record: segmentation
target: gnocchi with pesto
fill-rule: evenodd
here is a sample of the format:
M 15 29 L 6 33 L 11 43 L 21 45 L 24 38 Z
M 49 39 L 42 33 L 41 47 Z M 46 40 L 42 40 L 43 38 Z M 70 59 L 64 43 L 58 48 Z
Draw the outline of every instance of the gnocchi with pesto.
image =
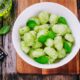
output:
M 39 13 L 35 16 L 33 16 L 27 20 L 26 25 L 27 26 L 20 27 L 19 30 L 20 45 L 23 52 L 35 61 L 41 64 L 52 64 L 56 63 L 67 56 L 72 50 L 73 46 L 74 46 L 75 40 L 71 30 L 65 17 L 56 15 L 57 14 L 52 14 L 45 11 L 43 11 Z

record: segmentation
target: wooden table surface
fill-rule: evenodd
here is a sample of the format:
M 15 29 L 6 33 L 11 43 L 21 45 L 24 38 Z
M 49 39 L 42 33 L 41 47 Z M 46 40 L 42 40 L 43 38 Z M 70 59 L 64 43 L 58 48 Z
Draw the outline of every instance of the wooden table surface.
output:
M 6 50 L 8 54 L 8 58 L 2 63 L 0 61 L 0 80 L 80 80 L 80 76 L 78 75 L 49 75 L 45 76 L 41 75 L 28 75 L 24 74 L 26 75 L 22 74 L 17 74 L 16 71 L 16 53 L 14 48 L 12 44 L 11 35 L 11 31 L 10 33 L 4 36 L 0 36 L 0 46 L 1 46 Z M 8 23 L 12 26 L 17 16 L 16 14 L 21 12 L 16 11 L 18 10 L 17 9 L 18 6 L 21 7 L 25 5 L 26 4 L 25 1 L 27 1 L 29 3 L 29 1 L 30 1 L 30 4 L 27 4 L 26 6 L 28 6 L 34 3 L 41 2 L 39 1 L 43 2 L 41 1 L 48 1 L 46 0 L 35 0 L 36 1 L 34 2 L 34 0 L 18 0 L 13 0 L 13 4 L 14 6 L 12 10 L 12 12 L 10 16 L 11 17 L 7 17 L 9 18 L 3 20 L 3 22 L 0 18 L 0 25 L 2 25 L 6 23 Z M 63 3 L 65 1 L 69 1 L 67 0 L 53 0 L 54 1 L 59 1 L 60 2 L 61 1 Z M 22 6 L 18 3 L 21 1 L 23 1 L 24 2 L 23 5 Z M 74 2 L 78 1 L 76 0 L 69 0 Z M 49 0 L 49 1 L 53 1 L 51 0 Z

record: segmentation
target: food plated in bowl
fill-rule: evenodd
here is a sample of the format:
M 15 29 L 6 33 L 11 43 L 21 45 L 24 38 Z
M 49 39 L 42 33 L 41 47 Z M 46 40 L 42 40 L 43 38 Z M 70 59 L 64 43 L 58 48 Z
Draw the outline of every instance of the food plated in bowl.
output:
M 62 6 L 58 4 L 54 3 L 50 3 L 46 2 L 47 3 L 42 3 L 36 4 L 28 8 L 24 11 L 21 14 L 17 19 L 14 25 L 12 34 L 12 38 L 14 46 L 17 52 L 23 60 L 24 60 L 28 63 L 34 66 L 39 68 L 43 68 L 47 69 L 60 67 L 61 66 L 69 62 L 76 54 L 79 49 L 79 37 L 78 37 L 80 33 L 79 32 L 79 23 L 77 19 L 69 10 Z M 34 11 L 30 10 L 33 9 L 34 9 Z M 74 27 L 75 25 L 76 27 L 76 28 Z M 65 12 L 60 12 L 63 11 Z M 42 6 L 44 7 L 41 7 Z M 53 7 L 55 8 L 52 8 Z M 74 23 L 75 22 L 77 23 Z
M 53 14 L 51 14 L 45 11 L 43 11 L 37 14 L 37 15 L 30 18 L 28 20 L 26 23 L 26 26 L 24 27 L 20 27 L 19 30 L 20 40 L 21 48 L 25 54 L 37 62 L 41 64 L 53 64 L 57 61 L 59 61 L 68 55 L 71 51 L 74 45 L 74 43 L 75 41 L 71 31 L 67 22 L 65 18 L 64 17 Z

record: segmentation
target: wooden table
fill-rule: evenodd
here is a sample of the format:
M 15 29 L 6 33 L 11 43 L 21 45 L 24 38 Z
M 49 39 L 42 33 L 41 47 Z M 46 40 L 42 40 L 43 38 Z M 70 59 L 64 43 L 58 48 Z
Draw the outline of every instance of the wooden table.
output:
M 19 74 L 16 73 L 16 53 L 14 48 L 12 44 L 11 36 L 11 32 L 5 36 L 1 36 L 0 39 L 0 45 L 6 50 L 8 54 L 8 58 L 2 63 L 0 63 L 0 80 L 79 80 L 80 79 L 78 75 L 73 75 L 75 76 L 69 75 L 70 76 L 64 75 L 49 75 L 45 76 L 39 75 L 33 75 Z M 1 23 L 1 19 L 0 21 L 0 25 L 7 23 L 10 23 L 8 24 L 13 25 L 13 24 L 15 20 L 17 15 L 16 14 L 20 13 L 22 10 L 22 6 L 23 8 L 23 9 L 28 6 L 35 3 L 40 2 L 47 1 L 51 1 L 56 2 L 56 1 L 62 4 L 65 2 L 68 3 L 65 5 L 67 5 L 71 2 L 73 2 L 72 6 L 74 3 L 76 8 L 77 4 L 76 6 L 77 0 L 13 0 L 14 4 L 12 5 L 14 5 L 11 16 L 6 19 L 4 19 Z M 77 13 L 76 9 L 75 12 Z M 19 9 L 19 10 L 16 9 L 20 8 Z

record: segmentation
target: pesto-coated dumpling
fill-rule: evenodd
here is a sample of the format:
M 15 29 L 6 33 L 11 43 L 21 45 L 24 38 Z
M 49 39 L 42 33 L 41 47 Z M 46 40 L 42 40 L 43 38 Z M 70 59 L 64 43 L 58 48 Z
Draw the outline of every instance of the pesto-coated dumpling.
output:
M 49 13 L 45 11 L 41 12 L 40 12 L 38 16 L 41 23 L 42 24 L 46 24 L 49 20 Z
M 42 24 L 44 25 L 36 26 L 34 29 L 35 32 L 39 32 L 41 30 L 47 30 L 51 27 L 47 24 Z
M 34 49 L 33 52 L 32 50 L 30 54 L 35 58 L 37 58 L 44 55 L 44 53 L 43 49 Z
M 65 49 L 63 49 L 57 52 L 58 54 L 58 58 L 64 58 L 66 56 L 66 52 Z
M 48 40 L 47 38 L 47 41 L 45 43 L 46 46 L 51 47 L 54 45 L 54 40 L 49 38 Z
M 32 35 L 34 39 L 36 39 L 36 35 L 37 35 L 35 31 L 30 31 L 29 33 Z
M 32 47 L 35 49 L 38 48 L 42 47 L 42 44 L 37 40 L 36 39 Z
M 26 33 L 30 31 L 31 30 L 27 27 L 22 27 L 20 28 L 19 29 L 19 33 L 20 35 L 24 35 Z
M 49 57 L 49 59 L 48 63 L 50 64 L 54 63 L 54 62 L 56 59 L 55 60 L 51 57 Z
M 27 55 L 30 49 L 25 43 L 24 41 L 21 41 L 21 48 Z
M 51 14 L 50 16 L 49 23 L 50 21 L 51 25 L 55 25 L 53 24 L 57 23 L 59 17 L 57 15 Z
M 68 32 L 67 29 L 67 25 L 63 24 L 55 24 L 52 28 L 53 32 L 54 32 L 60 35 L 64 35 Z
M 23 35 L 25 36 L 23 37 L 26 45 L 28 46 L 32 46 L 34 43 L 35 38 L 31 33 L 27 33 Z
M 56 50 L 54 48 L 46 47 L 45 47 L 44 51 L 47 55 L 53 59 L 54 62 L 55 60 L 56 58 L 57 60 L 58 55 Z
M 54 45 L 57 50 L 61 50 L 63 47 L 63 41 L 61 36 L 56 36 L 54 40 Z
M 32 17 L 29 19 L 35 21 L 37 25 L 40 25 L 40 21 L 38 17 L 34 16 L 36 17 Z
M 72 34 L 66 34 L 65 37 L 65 39 L 69 41 L 70 42 L 74 42 L 74 36 L 73 38 Z
M 48 30 L 47 30 L 43 29 L 45 30 L 40 30 L 37 34 L 37 38 L 38 38 L 42 35 L 46 35 L 48 32 Z

